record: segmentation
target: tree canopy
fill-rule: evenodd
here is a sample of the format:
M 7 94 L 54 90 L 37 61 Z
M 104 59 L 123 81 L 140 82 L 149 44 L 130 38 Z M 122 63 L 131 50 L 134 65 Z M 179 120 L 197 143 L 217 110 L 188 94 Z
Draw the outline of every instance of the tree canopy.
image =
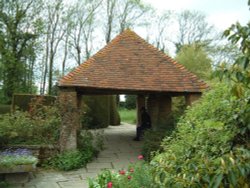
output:
M 225 49 L 226 45 L 218 46 L 219 40 L 213 26 L 208 23 L 205 16 L 202 12 L 186 10 L 180 12 L 176 12 L 168 10 L 161 13 L 153 8 L 142 0 L 77 0 L 70 2 L 63 0 L 0 0 L 0 103 L 9 103 L 13 93 L 18 92 L 34 93 L 39 91 L 42 94 L 52 94 L 58 78 L 64 75 L 74 67 L 82 63 L 127 27 L 145 33 L 147 40 L 165 53 L 172 51 L 176 51 L 177 55 L 176 59 L 203 78 L 205 76 L 198 72 L 202 69 L 205 70 L 211 65 L 230 61 L 235 54 L 233 48 Z M 198 65 L 203 67 L 199 70 Z M 217 54 L 215 59 L 214 51 Z

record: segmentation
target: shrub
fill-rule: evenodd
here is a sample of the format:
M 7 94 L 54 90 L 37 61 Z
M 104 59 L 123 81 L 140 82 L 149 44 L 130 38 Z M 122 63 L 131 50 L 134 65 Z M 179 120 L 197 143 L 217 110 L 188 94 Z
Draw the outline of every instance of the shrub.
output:
M 35 101 L 37 104 L 38 100 L 41 105 L 50 106 L 54 104 L 56 99 L 54 96 L 46 96 L 30 94 L 14 94 L 13 97 L 12 104 L 12 108 L 15 112 L 16 107 L 20 110 L 24 111 L 28 111 L 30 109 L 30 105 L 34 105 L 33 104 Z
M 67 171 L 80 168 L 83 167 L 95 157 L 97 156 L 99 152 L 103 149 L 103 135 L 101 131 L 96 131 L 96 132 L 85 130 L 83 130 L 78 136 L 78 150 L 68 151 L 58 154 L 51 158 L 47 160 L 43 166 L 57 169 Z
M 91 153 L 91 157 L 96 156 L 97 156 L 100 151 L 104 149 L 104 142 L 103 144 L 104 136 L 103 131 L 95 130 L 90 130 L 92 131 L 86 130 L 82 130 L 78 136 L 77 139 L 78 149 L 86 153 Z
M 150 161 L 153 157 L 154 156 L 155 156 L 157 152 L 161 152 L 162 150 L 161 144 L 162 140 L 166 135 L 166 131 L 155 131 L 149 130 L 144 133 L 143 141 L 144 139 L 142 150 L 142 154 L 144 157 L 146 161 Z
M 175 125 L 184 113 L 186 109 L 186 106 L 185 97 L 181 96 L 183 97 L 172 97 L 172 113 L 173 119 L 173 121 Z
M 79 168 L 85 166 L 87 163 L 89 158 L 90 158 L 89 153 L 86 154 L 88 155 L 84 155 L 83 152 L 77 151 L 79 150 L 75 150 L 73 151 L 67 151 L 57 155 L 52 158 L 48 161 L 47 165 L 50 165 L 51 167 L 66 171 Z
M 59 135 L 59 127 L 61 122 L 57 106 L 44 106 L 38 102 L 34 102 L 31 106 L 29 112 L 16 111 L 11 114 L 0 115 L 0 141 L 1 141 L 0 145 L 7 144 L 7 143 L 12 144 L 35 144 L 48 143 L 52 144 L 58 141 Z
M 241 111 L 249 108 L 246 100 L 238 99 L 230 94 L 230 88 L 221 84 L 203 96 L 201 100 L 192 107 L 188 109 L 183 117 L 179 122 L 176 130 L 171 136 L 167 136 L 162 143 L 164 152 L 154 157 L 152 161 L 154 180 L 160 187 L 243 187 L 249 184 L 250 164 L 249 139 L 244 141 L 244 144 L 234 143 L 238 138 L 238 133 L 243 129 L 239 126 L 241 117 Z

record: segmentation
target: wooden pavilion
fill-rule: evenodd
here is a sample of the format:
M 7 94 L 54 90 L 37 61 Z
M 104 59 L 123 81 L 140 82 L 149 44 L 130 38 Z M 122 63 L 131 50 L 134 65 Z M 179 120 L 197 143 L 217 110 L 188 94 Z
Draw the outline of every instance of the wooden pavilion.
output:
M 79 111 L 82 95 L 94 95 L 132 94 L 137 95 L 137 124 L 140 123 L 139 109 L 143 106 L 147 108 L 151 117 L 153 129 L 165 123 L 171 111 L 171 97 L 178 96 L 185 96 L 186 104 L 189 105 L 200 97 L 202 92 L 208 87 L 203 81 L 198 79 L 195 75 L 186 70 L 184 66 L 180 64 L 144 40 L 134 32 L 128 29 L 115 38 L 102 49 L 67 75 L 62 78 L 59 82 L 59 86 L 60 92 L 59 97 L 62 113 L 62 126 L 60 138 L 60 146 L 61 150 L 76 149 L 76 133 L 80 124 L 79 117 Z

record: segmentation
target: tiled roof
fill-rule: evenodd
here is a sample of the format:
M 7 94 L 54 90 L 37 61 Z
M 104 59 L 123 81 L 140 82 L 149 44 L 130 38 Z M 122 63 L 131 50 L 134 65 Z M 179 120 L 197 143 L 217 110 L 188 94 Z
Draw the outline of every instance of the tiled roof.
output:
M 134 32 L 128 29 L 126 30 L 115 38 L 102 49 L 89 59 L 74 70 L 62 78 L 59 82 L 59 87 L 76 87 L 98 89 L 146 91 L 167 92 L 201 92 L 208 87 L 204 82 L 200 80 L 193 74 L 188 71 L 180 64 L 153 46 L 148 43 Z

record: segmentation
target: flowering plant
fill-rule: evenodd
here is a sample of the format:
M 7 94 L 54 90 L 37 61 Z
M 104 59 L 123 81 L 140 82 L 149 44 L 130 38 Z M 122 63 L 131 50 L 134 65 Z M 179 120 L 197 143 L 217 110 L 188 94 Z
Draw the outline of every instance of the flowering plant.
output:
M 7 149 L 1 152 L 0 153 L 0 167 L 9 167 L 17 165 L 22 165 L 31 164 L 36 165 L 38 161 L 38 159 L 32 155 L 31 151 L 27 149 L 17 149 L 15 150 L 11 149 Z
M 139 161 L 130 164 L 127 170 L 122 169 L 118 171 L 115 171 L 105 170 L 100 173 L 97 178 L 93 179 L 89 179 L 89 187 L 92 188 L 124 188 L 122 187 L 131 188 L 152 187 L 153 187 L 153 180 L 151 172 L 151 166 L 147 163 L 145 163 L 143 159 L 144 157 L 141 155 L 138 156 Z

